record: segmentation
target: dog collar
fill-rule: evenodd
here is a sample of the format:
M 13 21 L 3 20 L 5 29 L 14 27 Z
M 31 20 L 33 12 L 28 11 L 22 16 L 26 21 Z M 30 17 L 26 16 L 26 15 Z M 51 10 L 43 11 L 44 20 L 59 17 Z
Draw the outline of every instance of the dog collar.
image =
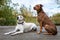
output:
M 22 24 L 22 26 L 24 22 L 20 23 L 17 24 Z

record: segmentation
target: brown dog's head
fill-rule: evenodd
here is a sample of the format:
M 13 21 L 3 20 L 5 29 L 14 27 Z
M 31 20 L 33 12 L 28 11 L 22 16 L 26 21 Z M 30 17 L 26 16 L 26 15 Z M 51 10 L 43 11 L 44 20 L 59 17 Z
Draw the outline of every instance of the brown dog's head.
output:
M 34 10 L 38 10 L 37 11 L 42 9 L 43 5 L 41 4 L 37 4 L 36 6 L 35 4 Z

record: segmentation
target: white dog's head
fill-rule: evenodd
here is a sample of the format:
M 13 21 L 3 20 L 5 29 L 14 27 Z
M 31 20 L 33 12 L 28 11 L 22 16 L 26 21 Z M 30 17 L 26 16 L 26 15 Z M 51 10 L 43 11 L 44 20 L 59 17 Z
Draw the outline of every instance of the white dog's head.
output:
M 17 22 L 21 24 L 22 23 L 24 22 L 24 17 L 20 15 L 18 16 L 17 17 Z

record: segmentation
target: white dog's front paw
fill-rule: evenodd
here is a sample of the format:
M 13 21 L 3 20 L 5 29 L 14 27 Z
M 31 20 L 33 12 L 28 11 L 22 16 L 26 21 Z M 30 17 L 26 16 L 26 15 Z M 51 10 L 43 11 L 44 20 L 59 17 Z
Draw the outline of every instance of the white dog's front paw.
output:
M 11 34 L 11 36 L 17 35 L 15 34 Z
M 4 33 L 4 35 L 8 35 L 10 33 Z

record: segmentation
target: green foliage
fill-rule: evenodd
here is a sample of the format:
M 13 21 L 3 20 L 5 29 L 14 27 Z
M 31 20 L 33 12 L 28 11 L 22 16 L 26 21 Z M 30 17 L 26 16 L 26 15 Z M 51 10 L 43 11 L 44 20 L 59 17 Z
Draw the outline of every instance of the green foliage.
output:
M 55 17 L 60 17 L 60 13 L 57 13 L 52 16 L 54 17 L 57 16 Z
M 56 13 L 58 14 L 54 14 L 51 18 L 55 24 L 60 24 L 60 13 Z
M 23 4 L 20 9 L 21 13 L 24 17 L 31 17 L 32 16 L 31 12 L 27 10 L 27 9 Z
M 24 19 L 26 20 L 24 21 L 34 23 L 37 25 L 39 25 L 38 21 L 37 23 L 37 18 L 35 17 L 29 17 Z
M 8 3 L 6 2 L 11 2 L 11 0 L 0 0 L 0 7 L 2 5 L 6 5 Z
M 7 1 L 9 0 L 2 0 L 4 1 L 0 0 L 0 25 L 16 25 L 16 10 L 14 13 L 13 8 L 12 8 L 8 5 L 11 4 Z M 20 9 L 21 13 L 25 18 L 25 21 L 28 22 L 32 22 L 36 23 L 36 17 L 32 17 L 32 15 L 31 11 L 28 11 L 26 7 L 23 5 L 22 6 Z M 15 8 L 15 6 L 19 6 L 17 4 L 13 4 Z M 3 3 L 3 4 L 2 5 L 2 3 Z
M 36 17 L 33 17 L 32 14 L 31 10 L 27 10 L 27 9 L 23 4 L 20 9 L 21 13 L 24 17 L 26 22 L 30 22 L 34 23 L 38 25 L 38 23 Z
M 0 0 L 0 26 L 3 25 L 1 26 L 8 25 L 16 25 L 16 15 L 15 17 L 12 13 L 13 9 L 14 8 L 10 7 L 11 0 Z
M 0 25 L 16 25 L 16 18 L 13 14 L 12 16 L 12 11 L 11 7 L 7 6 L 4 6 L 0 11 Z

